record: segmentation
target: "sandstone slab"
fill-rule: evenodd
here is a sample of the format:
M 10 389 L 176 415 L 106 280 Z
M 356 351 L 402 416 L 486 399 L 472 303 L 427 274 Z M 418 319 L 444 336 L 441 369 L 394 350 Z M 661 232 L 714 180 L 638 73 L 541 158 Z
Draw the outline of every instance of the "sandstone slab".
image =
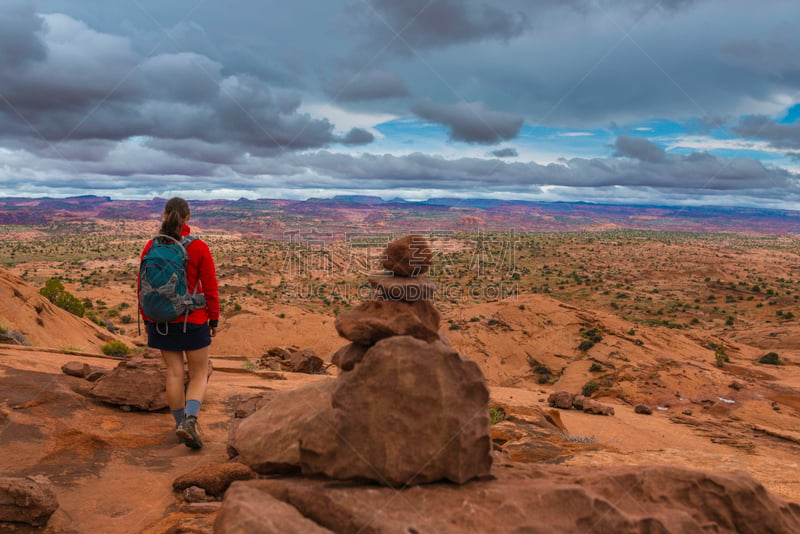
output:
M 355 343 L 366 345 L 373 345 L 382 339 L 394 336 L 412 336 L 416 338 L 431 342 L 439 339 L 438 331 L 440 323 L 440 314 L 429 300 L 420 300 L 408 302 L 381 299 L 377 299 L 365 302 L 337 316 L 335 323 L 336 329 L 341 336 Z
M 332 532 L 300 514 L 294 507 L 273 497 L 268 493 L 256 487 L 245 485 L 240 481 L 232 485 L 225 495 L 225 499 L 215 521 L 214 532 L 218 534 L 332 534 Z
M 337 366 L 343 371 L 350 371 L 361 361 L 370 347 L 368 346 L 355 343 L 351 343 L 342 347 L 335 352 L 331 359 L 332 364 Z
M 249 467 L 243 464 L 234 462 L 202 465 L 179 477 L 173 483 L 173 490 L 180 491 L 193 487 L 202 488 L 208 494 L 217 497 L 221 497 L 232 482 L 239 480 L 247 480 L 258 477 L 256 473 Z
M 411 532 L 453 534 L 504 532 L 586 534 L 617 534 L 712 532 L 723 534 L 778 532 L 800 532 L 800 505 L 786 502 L 768 493 L 760 483 L 744 472 L 708 472 L 668 466 L 574 467 L 534 464 L 500 465 L 493 470 L 494 478 L 473 481 L 461 486 L 449 484 L 426 484 L 400 490 L 364 485 L 331 482 L 296 477 L 238 482 L 233 485 L 244 499 L 248 493 L 253 501 L 269 503 L 261 496 L 268 494 L 292 506 L 308 519 L 335 532 L 360 532 L 366 534 Z
M 368 278 L 369 284 L 376 289 L 381 297 L 385 299 L 413 302 L 419 300 L 429 300 L 434 297 L 436 286 L 435 282 L 426 277 L 412 277 L 396 276 L 391 272 L 371 274 Z

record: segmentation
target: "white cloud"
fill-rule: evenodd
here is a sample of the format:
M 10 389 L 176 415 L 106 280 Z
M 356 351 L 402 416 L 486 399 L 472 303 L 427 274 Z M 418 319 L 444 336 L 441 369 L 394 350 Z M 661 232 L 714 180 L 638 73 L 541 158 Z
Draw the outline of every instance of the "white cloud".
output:
M 382 113 L 360 112 L 349 110 L 328 102 L 308 102 L 302 104 L 298 111 L 307 113 L 316 118 L 324 117 L 330 120 L 335 126 L 336 133 L 344 133 L 354 128 L 362 128 L 370 132 L 377 138 L 381 138 L 384 136 L 374 126 L 397 119 L 397 116 L 387 113 Z
M 784 155 L 787 151 L 784 149 L 777 149 L 771 146 L 769 142 L 758 140 L 732 139 L 721 139 L 705 136 L 688 136 L 677 139 L 667 139 L 661 138 L 652 140 L 658 143 L 666 144 L 666 149 L 671 150 L 677 148 L 682 148 L 700 151 L 727 150 L 743 150 L 754 151 Z

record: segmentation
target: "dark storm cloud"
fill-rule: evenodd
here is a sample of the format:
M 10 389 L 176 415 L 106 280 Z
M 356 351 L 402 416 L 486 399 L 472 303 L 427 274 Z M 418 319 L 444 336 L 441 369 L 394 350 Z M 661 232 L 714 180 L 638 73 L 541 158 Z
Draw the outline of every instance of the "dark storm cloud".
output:
M 508 147 L 492 151 L 490 154 L 498 158 L 505 158 L 516 157 L 519 155 L 517 149 L 512 147 Z
M 341 143 L 347 145 L 361 145 L 371 143 L 374 139 L 374 135 L 365 129 L 359 128 L 352 128 L 340 141 Z
M 402 54 L 412 54 L 420 50 L 441 48 L 472 41 L 497 40 L 506 41 L 523 33 L 530 26 L 526 15 L 521 11 L 510 11 L 501 8 L 492 3 L 469 0 L 361 0 L 350 3 L 349 8 L 371 44 L 379 49 L 386 47 Z
M 436 104 L 429 99 L 425 99 L 418 102 L 413 106 L 412 111 L 423 119 L 447 126 L 450 130 L 451 139 L 473 143 L 492 144 L 515 138 L 519 133 L 523 123 L 523 119 L 517 116 L 492 110 L 482 102 L 460 102 L 454 105 Z
M 31 61 L 42 60 L 45 56 L 45 49 L 41 42 L 36 36 L 36 32 L 41 28 L 42 20 L 36 15 L 32 5 L 12 2 L 2 12 L 0 19 L 0 65 L 13 69 Z
M 301 97 L 292 91 L 274 90 L 256 77 L 236 74 L 224 76 L 222 65 L 202 55 L 187 52 L 161 54 L 145 57 L 135 52 L 128 39 L 95 31 L 82 22 L 63 15 L 46 15 L 33 24 L 24 16 L 17 29 L 16 42 L 23 43 L 30 54 L 17 53 L 13 58 L 27 57 L 25 64 L 5 56 L 0 72 L 0 136 L 53 141 L 88 139 L 121 141 L 135 136 L 173 141 L 194 139 L 209 143 L 223 143 L 231 153 L 229 159 L 244 151 L 261 154 L 297 149 L 318 148 L 337 142 L 333 124 L 299 111 Z M 346 138 L 348 143 L 367 143 L 372 138 L 357 132 Z M 178 144 L 162 143 L 164 149 Z
M 742 119 L 733 129 L 736 134 L 746 138 L 767 140 L 773 147 L 784 149 L 800 149 L 800 122 L 796 122 L 789 124 L 784 124 L 778 123 L 766 116 L 762 115 L 754 115 Z
M 797 177 L 782 169 L 766 167 L 757 161 L 743 158 L 726 159 L 703 153 L 697 153 L 686 156 L 670 155 L 661 164 L 633 159 L 601 158 L 574 158 L 558 164 L 513 163 L 475 158 L 449 159 L 417 153 L 404 156 L 366 154 L 359 157 L 323 152 L 287 155 L 280 160 L 294 168 L 292 183 L 297 187 L 320 187 L 320 176 L 327 177 L 322 181 L 329 187 L 351 187 L 369 189 L 412 188 L 519 193 L 537 191 L 544 186 L 558 186 L 570 188 L 592 188 L 623 187 L 648 191 L 650 196 L 665 194 L 702 195 L 729 194 L 782 199 L 800 199 L 800 188 Z
M 376 68 L 370 68 L 362 69 L 342 67 L 324 82 L 324 91 L 331 99 L 339 101 L 358 101 L 373 100 L 409 96 L 408 88 L 401 78 L 395 73 Z
M 628 136 L 622 135 L 617 138 L 614 145 L 615 149 L 614 157 L 628 157 L 651 163 L 662 163 L 665 159 L 665 152 L 663 148 L 642 137 Z

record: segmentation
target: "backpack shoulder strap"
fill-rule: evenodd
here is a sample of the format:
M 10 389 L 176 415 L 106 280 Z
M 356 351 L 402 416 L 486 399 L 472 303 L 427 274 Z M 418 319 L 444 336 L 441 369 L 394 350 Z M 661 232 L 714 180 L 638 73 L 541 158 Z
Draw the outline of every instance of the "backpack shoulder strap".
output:
M 179 241 L 171 236 L 163 234 L 156 234 L 152 239 L 154 246 L 159 238 L 164 238 L 178 245 L 182 251 L 182 254 L 184 259 L 188 258 L 188 252 L 186 248 L 190 242 L 196 238 L 192 236 L 184 236 Z M 185 239 L 189 237 L 193 238 L 186 243 Z
M 181 244 L 186 248 L 194 241 L 198 239 L 197 237 L 190 234 L 189 235 L 183 236 L 181 240 Z

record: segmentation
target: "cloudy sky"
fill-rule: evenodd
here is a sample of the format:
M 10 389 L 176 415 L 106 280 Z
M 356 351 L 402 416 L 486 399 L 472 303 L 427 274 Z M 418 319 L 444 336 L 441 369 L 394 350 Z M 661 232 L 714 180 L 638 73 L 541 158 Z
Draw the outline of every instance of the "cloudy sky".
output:
M 712 204 L 800 209 L 800 2 L 787 0 L 295 0 L 286 3 L 269 0 L 1 0 L 0 5 L 0 196 L 109 195 L 114 198 L 147 198 L 180 194 L 188 198 L 303 198 L 359 193 L 416 200 L 440 196 L 685 205 Z

